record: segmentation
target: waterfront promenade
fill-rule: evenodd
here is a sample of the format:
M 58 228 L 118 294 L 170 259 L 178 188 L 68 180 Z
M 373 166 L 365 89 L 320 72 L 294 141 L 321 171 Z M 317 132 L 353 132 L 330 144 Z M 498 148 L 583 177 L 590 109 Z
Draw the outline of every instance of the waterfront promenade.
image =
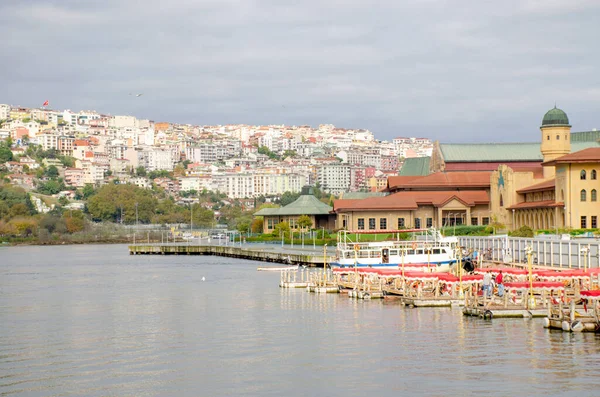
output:
M 324 252 L 324 246 L 303 245 L 289 245 L 258 243 L 233 243 L 224 239 L 196 239 L 187 243 L 150 244 L 146 243 L 139 243 L 128 246 L 130 255 L 210 255 L 268 262 L 303 265 L 307 266 L 322 267 L 324 263 L 330 263 L 335 254 L 335 247 L 326 247 Z

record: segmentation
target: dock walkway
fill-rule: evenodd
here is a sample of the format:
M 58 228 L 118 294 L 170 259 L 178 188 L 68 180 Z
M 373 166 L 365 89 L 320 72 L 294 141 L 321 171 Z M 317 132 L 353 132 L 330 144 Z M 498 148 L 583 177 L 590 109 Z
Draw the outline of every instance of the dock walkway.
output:
M 219 245 L 199 245 L 177 244 L 138 244 L 129 246 L 129 255 L 205 255 L 220 256 L 259 261 L 311 266 L 312 267 L 323 267 L 324 261 L 323 253 L 318 251 L 297 249 L 275 248 L 268 247 L 262 248 Z M 325 261 L 328 263 L 332 260 L 332 256 L 328 256 Z

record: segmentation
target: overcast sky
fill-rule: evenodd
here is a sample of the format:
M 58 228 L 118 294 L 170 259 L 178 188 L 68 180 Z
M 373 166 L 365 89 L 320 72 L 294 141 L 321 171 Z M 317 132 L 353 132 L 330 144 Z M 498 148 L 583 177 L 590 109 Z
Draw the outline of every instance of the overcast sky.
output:
M 539 126 L 544 113 L 556 104 L 569 115 L 574 132 L 600 127 L 600 0 L 439 1 L 435 0 L 293 0 L 0 0 L 0 102 L 38 108 L 47 98 L 54 109 L 90 110 L 113 114 L 128 114 L 159 121 L 199 124 L 286 124 L 291 125 L 332 123 L 339 127 L 371 129 L 379 140 L 399 136 L 421 136 L 448 142 L 539 141 Z M 144 93 L 138 99 L 128 93 Z

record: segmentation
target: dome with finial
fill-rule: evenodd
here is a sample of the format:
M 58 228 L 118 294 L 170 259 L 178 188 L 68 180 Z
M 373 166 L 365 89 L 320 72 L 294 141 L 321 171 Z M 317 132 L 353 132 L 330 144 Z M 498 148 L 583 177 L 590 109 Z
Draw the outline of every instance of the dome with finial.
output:
M 547 126 L 569 126 L 570 128 L 569 121 L 567 115 L 563 110 L 559 109 L 555 106 L 554 108 L 550 110 L 544 115 L 542 123 L 542 127 Z

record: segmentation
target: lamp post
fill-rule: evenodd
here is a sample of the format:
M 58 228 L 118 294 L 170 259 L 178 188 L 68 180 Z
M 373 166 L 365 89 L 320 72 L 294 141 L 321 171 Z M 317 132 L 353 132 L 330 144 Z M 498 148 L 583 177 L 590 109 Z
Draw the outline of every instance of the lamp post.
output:
M 515 217 L 515 210 L 513 207 L 512 212 L 512 216 L 513 230 L 516 230 Z
M 529 296 L 528 309 L 535 309 L 536 305 L 533 293 L 533 283 L 532 266 L 532 262 L 533 250 L 531 246 L 527 246 L 526 248 L 526 252 L 529 271 L 530 295 L 529 293 Z

